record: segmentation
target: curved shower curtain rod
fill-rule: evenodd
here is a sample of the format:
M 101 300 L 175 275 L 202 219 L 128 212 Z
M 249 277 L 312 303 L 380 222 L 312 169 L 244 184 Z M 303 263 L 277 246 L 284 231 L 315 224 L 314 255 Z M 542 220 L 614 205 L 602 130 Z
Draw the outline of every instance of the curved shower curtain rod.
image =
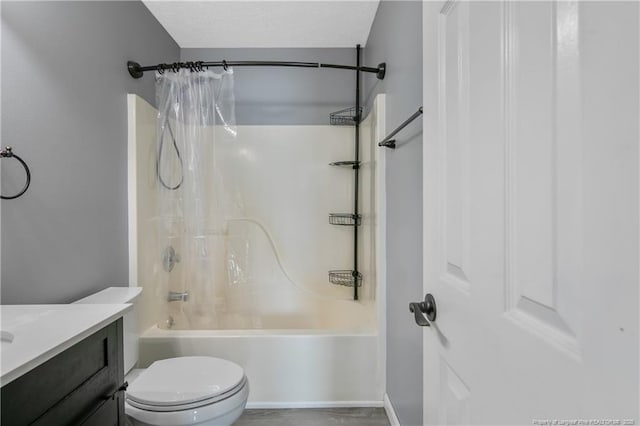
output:
M 386 63 L 381 63 L 376 67 L 369 67 L 345 65 L 328 64 L 313 62 L 297 62 L 275 61 L 224 61 L 208 62 L 199 61 L 195 62 L 177 62 L 169 64 L 164 63 L 151 66 L 142 66 L 138 63 L 133 61 L 127 61 L 127 69 L 129 73 L 133 78 L 137 79 L 142 77 L 146 71 L 159 71 L 185 69 L 200 70 L 211 67 L 218 67 L 237 66 L 278 66 L 291 67 L 314 68 L 328 68 L 354 70 L 376 74 L 378 79 L 384 79 L 386 71 Z

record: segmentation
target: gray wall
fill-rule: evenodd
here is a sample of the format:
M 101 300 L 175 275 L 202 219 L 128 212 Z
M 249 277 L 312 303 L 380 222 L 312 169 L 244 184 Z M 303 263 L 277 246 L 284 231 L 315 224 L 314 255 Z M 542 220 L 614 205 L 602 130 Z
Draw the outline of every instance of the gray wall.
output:
M 244 125 L 304 125 L 329 124 L 329 113 L 354 105 L 355 100 L 355 72 L 346 70 L 306 68 L 262 67 L 234 67 L 234 73 L 237 123 Z M 213 49 L 181 49 L 182 61 L 259 60 L 316 62 L 355 65 L 355 45 L 354 48 L 299 48 Z
M 2 21 L 2 146 L 11 145 L 28 163 L 32 171 L 32 184 L 28 192 L 17 200 L 2 200 L 2 303 L 64 303 L 110 285 L 126 285 L 128 280 L 127 211 L 127 117 L 126 92 L 137 93 L 153 103 L 155 95 L 153 77 L 149 74 L 141 80 L 133 80 L 125 70 L 126 60 L 132 59 L 144 64 L 178 60 L 180 49 L 141 2 L 13 2 L 3 1 L 1 5 Z M 9 193 L 21 185 L 24 176 L 11 160 L 4 159 L 2 163 L 2 194 Z
M 398 148 L 394 151 L 388 149 L 386 161 L 387 216 L 387 393 L 403 426 L 422 426 L 422 329 L 416 326 L 408 310 L 408 303 L 422 299 L 422 125 L 419 119 L 397 135 Z M 422 103 L 422 3 L 418 1 L 383 1 L 380 4 L 365 50 L 365 63 L 372 64 L 387 61 L 387 76 L 382 82 L 368 76 L 365 87 L 366 100 L 369 105 L 376 93 L 386 93 L 386 127 L 389 132 L 416 111 Z

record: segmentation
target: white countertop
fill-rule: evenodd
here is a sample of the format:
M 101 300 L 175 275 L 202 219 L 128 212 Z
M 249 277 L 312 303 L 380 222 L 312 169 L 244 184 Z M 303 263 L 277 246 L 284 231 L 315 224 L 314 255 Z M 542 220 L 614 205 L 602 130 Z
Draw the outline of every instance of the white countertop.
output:
M 5 385 L 72 346 L 122 316 L 132 308 L 131 304 L 61 304 L 57 305 L 0 305 L 0 328 L 2 335 L 0 342 L 0 386 Z M 5 337 L 14 338 L 10 343 Z

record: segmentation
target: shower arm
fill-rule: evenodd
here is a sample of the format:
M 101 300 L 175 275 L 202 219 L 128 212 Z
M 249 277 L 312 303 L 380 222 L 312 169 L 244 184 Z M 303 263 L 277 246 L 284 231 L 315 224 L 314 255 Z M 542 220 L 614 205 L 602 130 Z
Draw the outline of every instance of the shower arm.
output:
M 127 61 L 127 69 L 129 73 L 133 78 L 138 79 L 142 77 L 146 71 L 154 71 L 163 72 L 169 70 L 189 69 L 199 71 L 211 67 L 222 67 L 226 69 L 229 65 L 238 67 L 247 66 L 273 66 L 290 67 L 313 68 L 326 68 L 352 70 L 357 70 L 363 72 L 374 73 L 380 80 L 384 79 L 386 71 L 386 63 L 381 63 L 376 67 L 372 67 L 332 64 L 327 64 L 315 62 L 298 62 L 276 61 L 224 61 L 207 62 L 201 61 L 176 62 L 168 64 L 166 63 L 150 66 L 142 66 L 138 63 L 134 61 Z

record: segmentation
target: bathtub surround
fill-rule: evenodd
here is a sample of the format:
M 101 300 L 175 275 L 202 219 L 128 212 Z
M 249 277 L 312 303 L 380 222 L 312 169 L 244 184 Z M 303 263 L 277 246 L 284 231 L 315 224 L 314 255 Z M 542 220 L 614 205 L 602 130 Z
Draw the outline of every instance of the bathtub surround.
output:
M 387 393 L 401 424 L 405 426 L 422 425 L 422 329 L 416 327 L 408 308 L 408 302 L 419 299 L 422 292 L 422 142 L 421 119 L 417 119 L 397 136 L 397 150 L 386 149 L 387 235 L 387 365 Z M 375 63 L 386 61 L 389 66 L 384 80 L 378 80 L 373 76 L 365 76 L 365 105 L 369 107 L 377 93 L 386 93 L 386 129 L 392 130 L 415 112 L 422 102 L 422 1 L 389 1 L 383 0 L 380 4 L 364 53 L 364 63 Z
M 2 19 L 2 144 L 13 146 L 31 166 L 33 178 L 29 192 L 19 199 L 2 202 L 2 303 L 65 303 L 110 285 L 121 285 L 127 282 L 127 190 L 126 177 L 127 135 L 126 92 L 137 93 L 150 102 L 154 101 L 153 77 L 134 81 L 122 68 L 131 57 L 147 63 L 179 60 L 179 48 L 142 3 L 129 1 L 61 2 L 39 2 L 3 1 L 1 5 Z M 10 192 L 23 176 L 6 161 L 2 165 L 3 192 Z
M 144 325 L 162 324 L 172 315 L 174 329 L 316 328 L 329 326 L 315 324 L 324 302 L 334 299 L 352 300 L 353 288 L 328 284 L 328 270 L 348 269 L 352 263 L 352 234 L 349 227 L 328 224 L 329 213 L 347 210 L 353 205 L 351 170 L 328 164 L 352 156 L 354 129 L 344 126 L 237 126 L 237 137 L 231 140 L 221 139 L 225 131 L 216 128 L 218 141 L 211 161 L 221 190 L 205 209 L 224 213 L 223 221 L 205 230 L 210 286 L 195 279 L 194 266 L 178 238 L 172 244 L 182 259 L 169 274 L 157 266 L 166 243 L 158 243 L 159 235 L 153 224 L 158 213 L 157 182 L 155 175 L 155 109 L 138 97 L 130 96 L 130 218 L 130 282 L 154 289 L 143 294 L 143 312 L 150 314 Z M 369 117 L 362 123 L 362 134 L 369 142 L 361 145 L 361 213 L 359 262 L 364 279 L 360 292 L 363 304 L 335 306 L 331 321 L 347 323 L 345 315 L 355 324 L 368 323 L 376 313 L 371 305 L 376 292 L 374 228 L 376 211 L 374 155 L 372 132 L 379 132 Z M 165 303 L 168 291 L 190 292 L 188 303 Z M 363 308 L 365 316 L 355 312 L 355 308 Z M 291 321 L 293 315 L 298 315 L 298 321 Z M 161 286 L 167 276 L 172 278 Z M 261 303 L 246 303 L 255 299 Z M 211 310 L 211 300 L 217 305 Z M 261 322 L 254 324 L 256 316 Z

